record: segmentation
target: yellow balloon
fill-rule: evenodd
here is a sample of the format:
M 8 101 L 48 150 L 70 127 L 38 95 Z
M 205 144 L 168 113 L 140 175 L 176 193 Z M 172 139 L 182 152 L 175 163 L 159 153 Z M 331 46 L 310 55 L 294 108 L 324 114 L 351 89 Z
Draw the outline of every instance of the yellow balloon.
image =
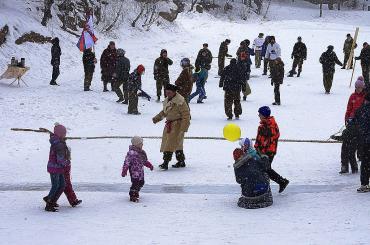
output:
M 239 126 L 235 124 L 231 123 L 229 124 L 227 124 L 223 129 L 223 134 L 224 138 L 228 140 L 229 141 L 234 142 L 240 139 L 241 135 L 241 130 Z

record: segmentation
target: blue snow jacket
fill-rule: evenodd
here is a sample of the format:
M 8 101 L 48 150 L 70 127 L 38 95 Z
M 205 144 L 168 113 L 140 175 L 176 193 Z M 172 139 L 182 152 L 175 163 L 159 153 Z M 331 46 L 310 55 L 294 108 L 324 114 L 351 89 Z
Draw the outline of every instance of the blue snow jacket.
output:
M 236 180 L 241 186 L 243 196 L 248 197 L 256 197 L 264 194 L 268 192 L 270 188 L 269 178 L 266 172 L 270 167 L 270 163 L 267 156 L 257 157 L 257 154 L 253 154 L 254 149 L 251 151 L 246 152 L 244 156 L 239 160 L 234 163 L 234 169 Z

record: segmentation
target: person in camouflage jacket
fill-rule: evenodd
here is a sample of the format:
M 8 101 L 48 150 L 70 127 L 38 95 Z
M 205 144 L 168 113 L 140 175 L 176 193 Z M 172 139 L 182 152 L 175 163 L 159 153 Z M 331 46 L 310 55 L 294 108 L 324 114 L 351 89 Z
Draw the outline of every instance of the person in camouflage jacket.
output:
M 160 101 L 161 93 L 163 87 L 163 92 L 166 85 L 170 83 L 168 66 L 173 64 L 173 61 L 169 58 L 168 57 L 167 50 L 163 49 L 162 49 L 160 53 L 160 57 L 155 60 L 153 72 L 154 74 L 154 78 L 156 81 L 157 97 L 157 101 Z M 164 95 L 166 97 L 165 92 Z
M 333 50 L 335 48 L 331 45 L 329 45 L 326 52 L 322 53 L 321 57 L 320 57 L 319 61 L 322 65 L 323 73 L 323 82 L 326 94 L 330 94 L 330 92 L 332 85 L 334 75 L 335 71 L 335 64 L 337 64 L 341 66 L 343 66 L 343 65 L 339 60 L 336 54 Z
M 225 66 L 225 58 L 227 57 L 231 57 L 230 53 L 229 55 L 228 52 L 228 45 L 232 42 L 228 39 L 227 39 L 221 43 L 220 46 L 218 56 L 218 74 L 220 77 Z
M 95 53 L 93 51 L 92 53 L 92 48 L 90 48 L 84 50 L 82 59 L 83 61 L 84 71 L 85 75 L 84 82 L 84 91 L 90 91 L 91 81 L 92 81 L 95 68 L 95 63 L 96 65 L 97 61 L 95 57 Z
M 343 50 L 344 56 L 344 60 L 343 65 L 341 69 L 345 69 L 350 56 L 352 47 L 354 40 L 349 33 L 348 35 L 347 33 L 347 37 L 345 41 L 344 40 Z M 353 62 L 351 59 L 350 64 L 350 69 L 352 69 L 352 66 Z M 354 48 L 358 47 L 357 46 L 357 44 L 355 44 Z
M 125 57 L 125 50 L 121 49 L 117 49 L 117 59 L 116 70 L 113 77 L 114 77 L 113 82 L 114 80 L 113 87 L 113 88 L 115 92 L 119 99 L 115 102 L 119 103 L 121 102 L 124 104 L 128 104 L 128 88 L 127 90 L 128 83 L 127 85 L 130 69 L 130 61 L 129 59 Z M 121 85 L 123 85 L 123 92 L 120 88 Z
M 299 78 L 302 71 L 303 62 L 307 59 L 307 48 L 305 44 L 305 43 L 302 42 L 302 38 L 300 37 L 298 37 L 297 41 L 293 48 L 293 53 L 292 51 L 291 57 L 293 60 L 292 70 L 290 71 L 288 76 L 291 77 L 296 73 Z M 297 74 L 296 69 L 298 65 L 298 74 Z
M 140 65 L 129 75 L 128 80 L 128 85 L 127 89 L 129 94 L 128 109 L 128 114 L 139 115 L 141 114 L 138 111 L 138 91 L 141 90 L 142 83 L 141 82 L 141 77 L 145 71 L 145 67 L 142 65 Z

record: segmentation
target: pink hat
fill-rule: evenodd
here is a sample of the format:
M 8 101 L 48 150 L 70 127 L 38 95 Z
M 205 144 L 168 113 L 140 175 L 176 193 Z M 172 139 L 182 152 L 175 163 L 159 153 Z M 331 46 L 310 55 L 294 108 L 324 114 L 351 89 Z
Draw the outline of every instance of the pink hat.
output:
M 64 126 L 57 123 L 56 122 L 54 129 L 54 134 L 60 138 L 65 138 L 66 136 L 67 131 L 65 127 Z
M 355 83 L 355 88 L 365 88 L 365 83 L 362 76 L 360 76 Z

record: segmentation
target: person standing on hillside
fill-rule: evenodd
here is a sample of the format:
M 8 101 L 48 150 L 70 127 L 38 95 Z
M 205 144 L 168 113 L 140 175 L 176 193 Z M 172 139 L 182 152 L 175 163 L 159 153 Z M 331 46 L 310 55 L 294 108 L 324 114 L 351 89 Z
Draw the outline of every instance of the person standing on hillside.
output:
M 163 110 L 152 119 L 153 123 L 156 124 L 166 118 L 165 126 L 163 131 L 161 147 L 160 151 L 163 152 L 163 158 L 164 162 L 158 166 L 163 170 L 168 170 L 168 165 L 172 158 L 173 152 L 175 152 L 177 163 L 171 166 L 174 168 L 182 168 L 186 166 L 185 161 L 185 155 L 183 149 L 184 134 L 187 132 L 190 125 L 190 119 L 191 119 L 189 107 L 185 100 L 177 91 L 177 87 L 171 84 L 167 84 L 165 91 L 167 96 L 163 103 Z
M 155 60 L 154 69 L 153 68 L 154 78 L 156 80 L 157 98 L 158 103 L 160 100 L 162 88 L 165 89 L 166 85 L 170 83 L 169 73 L 168 66 L 173 64 L 173 61 L 169 58 L 168 57 L 167 51 L 166 49 L 162 49 L 160 53 L 160 57 Z M 165 94 L 164 92 L 164 96 L 166 96 Z
M 117 49 L 117 59 L 116 70 L 114 74 L 114 79 L 113 88 L 115 92 L 119 99 L 115 102 L 119 103 L 122 102 L 122 104 L 128 104 L 128 93 L 127 86 L 130 69 L 130 60 L 126 57 L 125 56 L 125 50 L 121 49 Z M 123 89 L 121 91 L 120 86 L 123 85 Z
M 91 91 L 90 87 L 92 81 L 95 68 L 95 65 L 97 62 L 94 51 L 93 53 L 92 50 L 92 48 L 87 48 L 89 49 L 85 49 L 83 53 L 83 59 L 82 57 L 83 63 L 85 76 L 84 83 L 84 91 Z
M 178 93 L 182 96 L 183 96 L 187 103 L 189 102 L 189 98 L 192 91 L 193 84 L 192 71 L 190 60 L 187 58 L 183 58 L 180 63 L 183 70 L 181 72 L 179 76 L 175 82 L 175 84 L 178 88 Z
M 228 39 L 224 40 L 226 41 L 221 42 L 218 55 L 218 75 L 221 76 L 221 74 L 225 66 L 225 58 L 228 57 L 233 57 L 229 54 L 228 53 L 228 45 L 232 42 Z
M 345 41 L 343 46 L 344 60 L 343 65 L 341 69 L 345 69 L 351 53 L 352 47 L 354 41 L 350 34 L 347 34 L 347 37 Z M 350 69 L 353 69 L 352 64 L 353 66 L 353 60 L 350 60 Z M 358 47 L 357 46 L 357 44 L 355 44 L 354 48 Z
M 336 54 L 333 50 L 335 48 L 331 45 L 329 45 L 326 52 L 322 53 L 321 57 L 320 57 L 319 61 L 322 65 L 323 73 L 323 82 L 325 90 L 325 94 L 330 94 L 330 92 L 332 85 L 334 75 L 335 71 L 335 64 L 342 66 L 344 65 L 339 61 L 339 60 Z
M 271 111 L 268 106 L 264 106 L 258 109 L 260 121 L 260 126 L 259 124 L 256 140 L 254 147 L 260 155 L 267 155 L 271 165 L 277 152 L 278 141 L 280 136 L 279 128 L 273 116 L 271 116 Z M 279 193 L 283 192 L 289 183 L 289 181 L 281 176 L 275 171 L 271 167 L 266 171 L 270 179 L 279 184 Z
M 278 58 L 281 57 L 281 50 L 280 46 L 276 41 L 274 36 L 271 36 L 270 38 L 270 42 L 267 46 L 265 57 L 269 62 L 270 71 L 271 71 L 273 66 L 276 63 L 272 61 L 274 61 Z
M 51 64 L 53 68 L 52 77 L 51 82 L 50 80 L 50 85 L 58 85 L 56 82 L 57 79 L 60 73 L 60 68 L 59 70 L 60 62 L 60 57 L 62 53 L 61 50 L 59 43 L 59 39 L 60 38 L 56 37 L 50 42 L 52 42 L 51 55 Z
M 240 102 L 241 98 L 240 99 L 240 94 L 243 84 L 243 78 L 238 65 L 236 59 L 231 59 L 230 64 L 225 68 L 223 72 L 220 80 L 219 87 L 225 91 L 224 100 L 224 105 L 225 113 L 227 117 L 227 120 L 232 120 L 233 116 L 233 112 L 232 107 L 234 103 L 234 114 L 236 119 L 239 119 L 239 117 L 242 113 L 242 107 Z
M 370 73 L 370 45 L 366 42 L 363 43 L 363 48 L 361 51 L 360 56 L 359 56 L 354 59 L 359 60 L 361 60 L 362 74 L 364 78 L 364 83 L 365 81 L 367 91 L 370 92 L 370 83 L 369 79 Z
M 288 77 L 293 77 L 294 73 L 295 75 L 296 73 L 299 78 L 302 71 L 303 62 L 307 59 L 307 48 L 305 44 L 305 43 L 302 42 L 302 38 L 299 36 L 296 43 L 293 48 L 293 53 L 292 51 L 291 57 L 293 60 L 292 70 L 289 73 Z M 298 74 L 297 74 L 296 69 L 298 65 Z
M 261 55 L 264 42 L 264 37 L 263 39 L 264 34 L 263 33 L 259 33 L 258 37 L 255 40 L 254 38 L 253 47 L 255 55 L 255 66 L 256 68 L 260 68 L 261 64 L 262 57 Z
M 114 74 L 116 70 L 117 56 L 117 52 L 114 41 L 110 41 L 108 46 L 103 52 L 100 59 L 100 64 L 102 77 L 100 78 L 102 79 L 104 88 L 103 87 L 103 92 L 107 92 L 108 91 L 107 86 L 108 82 L 109 84 L 110 82 L 112 87 L 113 74 Z
M 138 110 L 138 91 L 141 90 L 142 83 L 141 81 L 141 77 L 144 73 L 145 71 L 145 67 L 141 64 L 129 75 L 128 80 L 128 88 L 127 86 L 129 102 L 128 103 L 128 114 L 136 115 L 140 115 L 140 113 Z
M 279 57 L 272 62 L 276 63 L 272 66 L 271 73 L 271 85 L 275 87 L 274 88 L 275 102 L 271 104 L 273 105 L 281 105 L 280 94 L 280 85 L 283 84 L 284 74 L 284 64 L 280 57 Z

